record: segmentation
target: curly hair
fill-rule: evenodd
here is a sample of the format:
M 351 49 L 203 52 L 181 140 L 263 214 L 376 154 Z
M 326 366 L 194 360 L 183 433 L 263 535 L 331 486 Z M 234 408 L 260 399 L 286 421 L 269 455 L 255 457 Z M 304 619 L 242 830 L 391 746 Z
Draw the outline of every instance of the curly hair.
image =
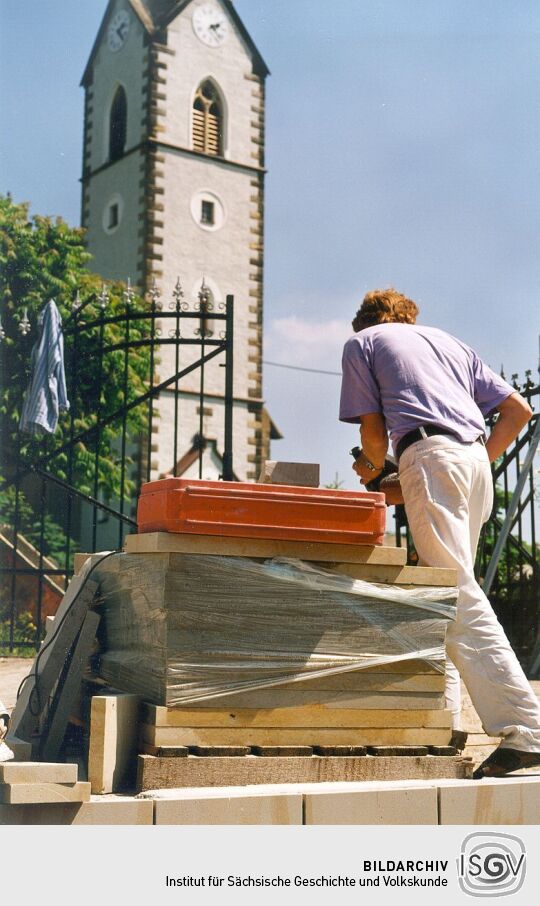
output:
M 353 331 L 357 332 L 368 327 L 384 323 L 405 323 L 414 324 L 419 313 L 416 303 L 392 288 L 382 290 L 378 288 L 366 294 L 361 305 L 352 322 Z

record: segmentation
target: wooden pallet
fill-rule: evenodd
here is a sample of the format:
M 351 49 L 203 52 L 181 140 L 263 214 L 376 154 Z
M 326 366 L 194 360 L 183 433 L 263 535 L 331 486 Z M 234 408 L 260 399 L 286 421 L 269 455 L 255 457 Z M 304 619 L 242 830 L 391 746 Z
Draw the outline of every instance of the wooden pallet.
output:
M 163 757 L 141 754 L 138 759 L 137 791 L 141 792 L 145 790 L 190 787 L 240 786 L 258 784 L 342 782 L 386 780 L 399 780 L 447 778 L 460 779 L 470 777 L 472 773 L 472 762 L 460 756 L 353 756 L 269 757 L 251 755 L 236 757 L 200 757 L 189 755 L 185 757 Z

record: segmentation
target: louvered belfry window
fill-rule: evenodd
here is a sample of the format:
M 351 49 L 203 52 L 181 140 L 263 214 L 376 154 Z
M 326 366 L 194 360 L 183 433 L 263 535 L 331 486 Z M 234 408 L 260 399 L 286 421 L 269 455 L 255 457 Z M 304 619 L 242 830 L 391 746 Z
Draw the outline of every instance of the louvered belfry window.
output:
M 200 85 L 196 93 L 193 105 L 193 149 L 209 155 L 222 156 L 223 152 L 223 114 L 221 101 L 217 90 L 211 81 L 207 80 Z

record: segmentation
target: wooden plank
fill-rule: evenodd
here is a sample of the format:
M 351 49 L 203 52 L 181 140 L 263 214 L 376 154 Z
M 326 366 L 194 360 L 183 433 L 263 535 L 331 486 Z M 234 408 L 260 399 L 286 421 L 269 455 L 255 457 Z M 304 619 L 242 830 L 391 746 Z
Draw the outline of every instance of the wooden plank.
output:
M 332 572 L 369 582 L 391 584 L 403 586 L 452 587 L 457 586 L 457 570 L 449 568 L 441 568 L 412 566 L 341 563 L 330 567 Z
M 88 802 L 90 798 L 90 783 L 84 782 L 78 782 L 73 784 L 51 783 L 8 783 L 0 785 L 0 803 L 9 804 Z
M 332 746 L 329 745 L 325 746 L 314 746 L 314 754 L 321 756 L 363 756 L 367 755 L 367 746 L 356 746 L 340 745 Z
M 158 706 L 146 706 L 144 720 L 150 725 L 164 728 L 189 727 L 265 727 L 373 727 L 398 726 L 424 726 L 426 720 L 431 721 L 429 725 L 440 726 L 445 714 L 443 704 L 439 709 L 427 708 L 378 709 L 337 707 L 317 703 L 303 707 L 267 709 L 191 709 L 187 708 L 169 709 Z
M 49 712 L 52 716 L 48 722 L 42 736 L 40 748 L 40 758 L 45 761 L 54 761 L 57 757 L 62 745 L 70 714 L 79 693 L 84 669 L 91 653 L 100 619 L 100 615 L 94 611 L 88 611 L 86 615 L 73 652 L 69 666 L 62 683 L 56 694 L 53 705 Z
M 37 735 L 39 731 L 40 712 L 44 710 L 64 665 L 66 655 L 80 630 L 89 607 L 98 589 L 98 583 L 90 578 L 85 584 L 84 577 L 80 575 L 72 580 L 59 606 L 53 626 L 47 637 L 47 643 L 39 653 L 33 665 L 29 665 L 29 673 L 37 673 L 37 681 L 35 675 L 25 682 L 11 716 L 10 735 L 25 741 L 38 745 Z M 36 691 L 36 682 L 40 694 Z
M 158 728 L 147 725 L 140 725 L 141 740 L 152 745 L 207 745 L 323 745 L 327 744 L 364 745 L 447 745 L 450 738 L 450 727 L 426 727 L 338 728 L 234 728 Z
M 427 756 L 429 751 L 428 746 L 414 746 L 397 745 L 393 746 L 368 746 L 368 754 L 373 756 L 382 757 L 400 757 Z
M 288 783 L 307 783 L 397 780 L 432 780 L 438 778 L 466 778 L 472 775 L 472 763 L 459 756 L 447 757 L 402 757 L 392 758 L 361 756 L 311 757 L 307 758 L 287 757 L 202 758 L 158 758 L 147 755 L 139 755 L 137 789 L 141 791 L 154 789 L 235 786 Z
M 319 543 L 262 539 L 237 538 L 218 536 L 156 532 L 127 536 L 125 540 L 125 550 L 129 553 L 157 553 L 174 552 L 255 558 L 288 557 L 310 561 L 341 563 L 345 562 L 396 565 L 406 565 L 406 548 L 349 544 Z
M 118 791 L 132 786 L 135 779 L 137 746 L 137 728 L 140 700 L 137 695 L 119 693 L 115 695 L 97 695 L 92 698 L 91 705 L 88 769 L 88 778 L 91 783 L 93 794 L 103 794 Z
M 253 746 L 251 750 L 253 755 L 265 757 L 311 757 L 313 754 L 313 748 L 310 746 Z
M 195 745 L 190 748 L 190 754 L 199 757 L 244 757 L 250 754 L 250 747 L 241 745 L 215 745 L 207 746 Z
M 186 746 L 154 746 L 147 743 L 143 743 L 139 742 L 138 747 L 140 753 L 163 757 L 187 757 L 189 754 L 189 748 Z

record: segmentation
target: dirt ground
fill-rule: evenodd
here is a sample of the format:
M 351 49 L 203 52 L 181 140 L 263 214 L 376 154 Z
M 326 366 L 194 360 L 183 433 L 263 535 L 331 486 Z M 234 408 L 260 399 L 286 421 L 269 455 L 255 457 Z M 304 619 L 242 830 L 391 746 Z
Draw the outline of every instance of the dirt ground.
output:
M 12 710 L 16 702 L 17 694 L 18 689 L 23 678 L 32 670 L 33 662 L 33 658 L 0 657 L 0 700 L 9 712 Z

